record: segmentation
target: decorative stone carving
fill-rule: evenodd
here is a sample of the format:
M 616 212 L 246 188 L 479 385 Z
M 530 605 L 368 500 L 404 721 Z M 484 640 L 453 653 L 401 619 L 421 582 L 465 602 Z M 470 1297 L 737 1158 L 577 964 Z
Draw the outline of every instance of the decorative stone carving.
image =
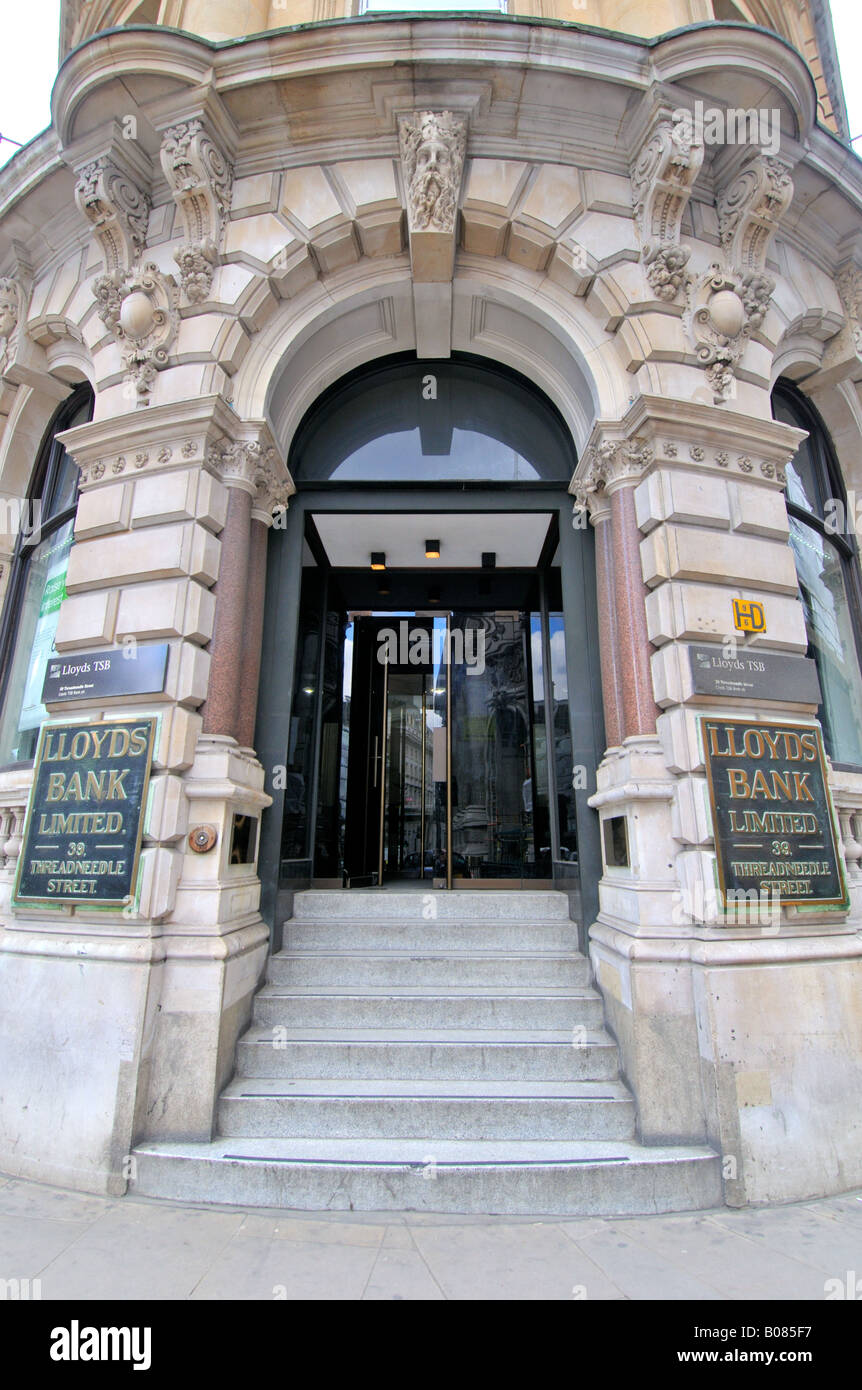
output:
M 720 242 L 730 265 L 744 271 L 763 269 L 770 242 L 793 196 L 793 185 L 787 166 L 774 156 L 756 154 L 719 195 L 717 201 Z
M 104 255 L 107 274 L 120 269 L 129 269 L 145 250 L 151 200 L 127 171 L 109 155 L 104 155 L 84 166 L 79 172 L 75 193 L 77 205 L 90 222 Z
M 0 277 L 0 376 L 5 374 L 15 357 L 19 332 L 24 319 L 25 312 L 24 291 L 18 280 L 12 277 Z
M 425 111 L 399 118 L 399 139 L 403 177 L 407 199 L 408 226 L 414 282 L 429 283 L 450 281 L 453 273 L 458 209 L 466 146 L 466 120 L 448 111 L 438 112 Z
M 178 291 L 172 277 L 163 275 L 155 263 L 149 262 L 128 273 L 119 268 L 97 278 L 94 284 L 94 294 L 100 305 L 98 315 L 120 346 L 126 374 L 134 382 L 138 406 L 147 406 L 157 372 L 167 365 L 169 350 L 176 337 L 179 319 L 177 308 Z
M 704 157 L 703 145 L 697 140 L 691 120 L 684 120 L 681 113 L 670 114 L 661 110 L 631 167 L 631 178 L 635 219 L 641 243 L 641 256 L 647 279 L 658 298 L 671 303 L 686 284 L 686 267 L 692 248 L 679 243 L 682 218 Z
M 725 266 L 715 261 L 698 281 L 690 279 L 686 287 L 686 323 L 699 363 L 704 367 L 716 404 L 726 401 L 731 392 L 737 368 L 749 338 L 762 327 L 776 283 L 764 270 L 769 247 L 780 220 L 792 200 L 793 185 L 787 168 L 779 159 L 757 152 L 717 196 L 720 240 L 726 259 Z
M 432 229 L 454 233 L 466 143 L 466 122 L 448 111 L 437 113 L 426 111 L 402 118 L 399 124 L 400 151 L 405 173 L 409 225 L 411 232 Z
M 209 295 L 231 199 L 233 170 L 222 150 L 200 120 L 194 119 L 176 124 L 165 131 L 160 153 L 162 168 L 184 223 L 186 243 L 175 252 L 175 259 L 179 267 L 182 287 L 190 304 L 201 304 Z
M 862 361 L 862 270 L 852 261 L 847 261 L 839 269 L 835 277 L 835 284 L 844 312 L 844 320 L 841 328 L 828 343 L 824 353 L 819 374 L 826 379 L 839 379 L 848 374 L 858 378 L 858 366 Z
M 208 448 L 207 463 L 226 486 L 239 486 L 251 494 L 255 510 L 271 515 L 274 509 L 286 509 L 289 497 L 295 489 L 288 473 L 273 447 L 256 439 L 222 439 Z
M 735 371 L 749 337 L 762 324 L 775 283 L 769 276 L 753 271 L 741 275 L 733 272 L 726 274 L 718 263 L 712 263 L 706 275 L 688 285 L 687 321 L 699 363 L 704 367 L 716 404 L 725 401 L 732 390 Z
M 575 508 L 581 511 L 595 508 L 596 501 L 614 485 L 638 482 L 654 459 L 654 450 L 651 444 L 639 436 L 628 440 L 605 440 L 589 446 L 578 466 L 574 483 Z

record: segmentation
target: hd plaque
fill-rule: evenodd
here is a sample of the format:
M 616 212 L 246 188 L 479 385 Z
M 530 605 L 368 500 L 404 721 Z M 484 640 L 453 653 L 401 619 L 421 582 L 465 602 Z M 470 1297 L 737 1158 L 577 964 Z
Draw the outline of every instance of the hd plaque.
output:
M 42 725 L 36 758 L 34 782 L 30 798 L 14 896 L 15 903 L 61 903 L 67 905 L 122 906 L 132 899 L 136 879 L 156 725 L 154 715 L 136 719 Z
M 717 858 L 719 883 L 726 909 L 746 900 L 738 895 L 764 895 L 783 904 L 818 907 L 847 905 L 847 894 L 837 842 L 834 815 L 828 790 L 820 729 L 782 722 L 701 718 L 701 725 Z

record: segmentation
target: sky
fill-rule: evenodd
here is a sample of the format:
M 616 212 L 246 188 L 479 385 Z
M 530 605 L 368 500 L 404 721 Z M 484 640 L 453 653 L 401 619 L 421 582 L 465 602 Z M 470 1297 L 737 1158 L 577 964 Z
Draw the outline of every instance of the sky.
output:
M 46 127 L 50 119 L 50 92 L 57 68 L 60 0 L 1 0 L 4 61 L 0 92 L 0 135 L 24 144 Z M 852 136 L 862 136 L 862 6 L 859 0 L 832 0 L 832 12 Z M 15 153 L 16 147 L 4 138 L 0 146 L 0 166 Z M 861 138 L 854 146 L 862 157 Z

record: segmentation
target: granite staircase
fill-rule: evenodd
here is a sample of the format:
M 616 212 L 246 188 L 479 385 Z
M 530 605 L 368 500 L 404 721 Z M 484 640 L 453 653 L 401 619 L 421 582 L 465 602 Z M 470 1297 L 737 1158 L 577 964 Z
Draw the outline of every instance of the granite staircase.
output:
M 252 1025 L 238 1044 L 236 1073 L 219 1100 L 217 1136 L 211 1143 L 145 1143 L 137 1148 L 137 1192 L 181 1200 L 313 1210 L 338 1209 L 527 1214 L 605 1214 L 659 1212 L 710 1207 L 722 1203 L 719 1157 L 709 1148 L 643 1146 L 637 1141 L 635 1100 L 620 1078 L 617 1047 L 603 1025 L 602 999 L 592 982 L 588 959 L 578 952 L 566 895 L 550 892 L 413 892 L 356 890 L 300 892 L 285 930 L 286 946 L 270 959 L 267 982 L 256 995 Z

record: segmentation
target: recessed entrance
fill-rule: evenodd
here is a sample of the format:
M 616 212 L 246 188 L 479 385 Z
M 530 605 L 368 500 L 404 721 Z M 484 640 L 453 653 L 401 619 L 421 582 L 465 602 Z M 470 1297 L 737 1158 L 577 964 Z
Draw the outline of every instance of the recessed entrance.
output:
M 558 544 L 556 514 L 310 514 L 306 526 L 299 641 L 301 657 L 294 681 L 282 845 L 282 873 L 309 862 L 311 882 L 318 887 L 430 884 L 436 887 L 551 887 L 555 863 L 578 867 L 560 571 L 552 562 Z M 471 568 L 389 568 L 404 537 L 431 529 L 441 557 L 476 558 Z M 363 548 L 387 561 L 383 572 L 337 563 L 357 559 Z
M 289 465 L 297 487 L 282 530 L 271 532 L 257 747 L 274 801 L 261 826 L 262 909 L 277 926 L 302 888 L 565 889 L 578 921 L 594 911 L 600 856 L 595 813 L 587 806 L 602 745 L 591 534 L 574 523 L 568 485 L 576 460 L 568 433 L 556 410 L 525 379 L 475 360 L 432 363 L 400 360 L 363 370 L 325 393 L 297 430 Z

